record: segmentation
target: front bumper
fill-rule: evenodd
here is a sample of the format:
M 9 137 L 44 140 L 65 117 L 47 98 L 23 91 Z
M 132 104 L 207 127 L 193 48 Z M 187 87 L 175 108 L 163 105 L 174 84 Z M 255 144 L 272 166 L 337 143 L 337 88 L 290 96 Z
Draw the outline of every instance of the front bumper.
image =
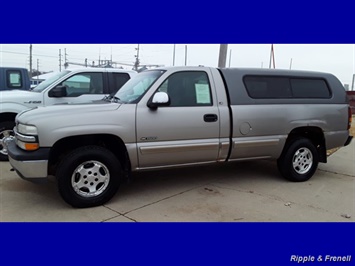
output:
M 21 149 L 16 145 L 14 140 L 9 142 L 7 146 L 9 161 L 12 166 L 16 171 L 20 177 L 26 180 L 34 182 L 42 181 L 48 178 L 48 161 L 50 148 L 41 148 L 35 151 L 25 151 Z

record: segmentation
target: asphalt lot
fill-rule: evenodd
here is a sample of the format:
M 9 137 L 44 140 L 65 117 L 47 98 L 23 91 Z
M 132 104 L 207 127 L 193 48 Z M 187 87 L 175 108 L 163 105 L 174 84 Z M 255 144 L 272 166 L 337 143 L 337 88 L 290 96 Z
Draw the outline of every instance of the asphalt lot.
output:
M 15 172 L 10 171 L 11 167 L 8 162 L 0 162 L 0 221 L 86 221 L 109 222 L 172 221 L 237 221 L 241 222 L 260 221 L 327 221 L 354 222 L 355 212 L 355 140 L 351 145 L 342 148 L 328 158 L 328 164 L 320 164 L 318 171 L 309 181 L 302 183 L 294 183 L 284 180 L 279 174 L 275 163 L 270 161 L 254 161 L 169 170 L 135 173 L 133 182 L 129 184 L 123 184 L 113 199 L 107 205 L 85 209 L 74 209 L 63 201 L 57 191 L 56 184 L 54 180 L 44 184 L 34 184 L 21 179 Z

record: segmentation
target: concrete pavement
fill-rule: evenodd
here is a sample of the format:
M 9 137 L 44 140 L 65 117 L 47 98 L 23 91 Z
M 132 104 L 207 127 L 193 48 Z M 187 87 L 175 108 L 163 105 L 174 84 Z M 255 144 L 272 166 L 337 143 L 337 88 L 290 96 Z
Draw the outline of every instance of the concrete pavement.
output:
M 350 146 L 342 148 L 328 158 L 328 164 L 321 164 L 315 175 L 308 182 L 300 183 L 293 183 L 283 179 L 278 172 L 275 162 L 267 161 L 254 161 L 168 170 L 153 171 L 134 174 L 134 181 L 130 184 L 123 184 L 116 195 L 110 202 L 103 206 L 85 209 L 74 209 L 63 201 L 57 191 L 56 184 L 54 180 L 45 184 L 33 184 L 19 178 L 15 172 L 11 172 L 9 163 L 0 161 L 0 221 L 86 221 L 112 222 L 157 221 L 238 221 L 242 222 L 257 221 L 324 221 L 355 222 L 355 140 Z

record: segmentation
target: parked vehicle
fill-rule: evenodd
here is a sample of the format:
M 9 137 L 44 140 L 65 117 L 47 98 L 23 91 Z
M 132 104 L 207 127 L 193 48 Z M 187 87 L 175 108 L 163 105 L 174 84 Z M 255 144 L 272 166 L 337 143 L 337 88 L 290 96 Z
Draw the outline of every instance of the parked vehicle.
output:
M 11 90 L 29 90 L 30 88 L 31 83 L 29 77 L 29 75 L 27 69 L 23 68 L 11 67 L 0 67 L 0 91 Z
M 104 103 L 42 107 L 19 114 L 16 120 L 16 138 L 8 146 L 10 163 L 22 178 L 32 181 L 44 180 L 50 175 L 56 176 L 60 194 L 66 202 L 76 207 L 89 207 L 103 204 L 112 198 L 124 178 L 132 171 L 136 171 L 211 163 L 258 159 L 276 159 L 280 173 L 289 180 L 299 182 L 305 181 L 312 177 L 316 170 L 319 162 L 327 163 L 326 150 L 350 144 L 349 128 L 351 121 L 350 109 L 344 88 L 337 78 L 331 74 L 314 72 L 281 70 L 251 69 L 219 69 L 204 67 L 177 67 L 151 70 L 140 73 L 124 85 L 112 98 Z
M 65 70 L 54 74 L 30 91 L 17 90 L 5 91 L 0 91 L 0 161 L 4 161 L 8 159 L 7 155 L 6 142 L 13 138 L 13 129 L 15 125 L 15 116 L 22 111 L 39 106 L 53 105 L 63 103 L 78 103 L 101 99 L 104 95 L 116 93 L 119 88 L 136 73 L 135 71 L 107 68 L 80 68 L 82 69 Z M 8 73 L 19 73 L 12 70 Z M 28 80 L 28 89 L 30 84 Z
M 349 103 L 352 111 L 352 114 L 355 115 L 355 91 L 349 91 L 345 92 L 347 93 L 349 99 Z

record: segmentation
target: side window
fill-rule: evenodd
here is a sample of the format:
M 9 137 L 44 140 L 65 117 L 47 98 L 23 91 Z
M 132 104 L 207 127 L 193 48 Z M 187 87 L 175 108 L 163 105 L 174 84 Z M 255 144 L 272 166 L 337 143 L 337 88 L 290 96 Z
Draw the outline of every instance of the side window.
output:
M 329 89 L 325 80 L 321 79 L 304 79 L 299 78 L 295 79 L 291 79 L 291 85 L 294 98 L 330 98 L 331 96 Z
M 67 97 L 77 97 L 83 94 L 103 94 L 103 74 L 101 73 L 82 73 L 72 76 L 63 82 L 59 85 L 66 86 L 67 93 Z
M 291 98 L 292 96 L 289 79 L 284 77 L 276 77 L 254 76 L 245 76 L 244 79 L 244 83 L 248 93 L 251 98 L 259 99 L 270 98 Z
M 210 86 L 207 74 L 206 72 L 198 71 L 187 71 L 185 72 L 181 72 L 175 73 L 168 77 L 158 90 L 165 92 L 169 95 L 171 103 L 170 106 L 174 107 L 181 106 L 212 106 L 212 100 Z
M 22 76 L 21 71 L 15 70 L 8 70 L 7 73 L 7 86 L 10 88 L 16 89 L 17 88 L 21 88 L 23 86 L 22 83 Z
M 130 78 L 129 74 L 125 73 L 113 73 L 114 87 L 112 93 L 116 93 Z

